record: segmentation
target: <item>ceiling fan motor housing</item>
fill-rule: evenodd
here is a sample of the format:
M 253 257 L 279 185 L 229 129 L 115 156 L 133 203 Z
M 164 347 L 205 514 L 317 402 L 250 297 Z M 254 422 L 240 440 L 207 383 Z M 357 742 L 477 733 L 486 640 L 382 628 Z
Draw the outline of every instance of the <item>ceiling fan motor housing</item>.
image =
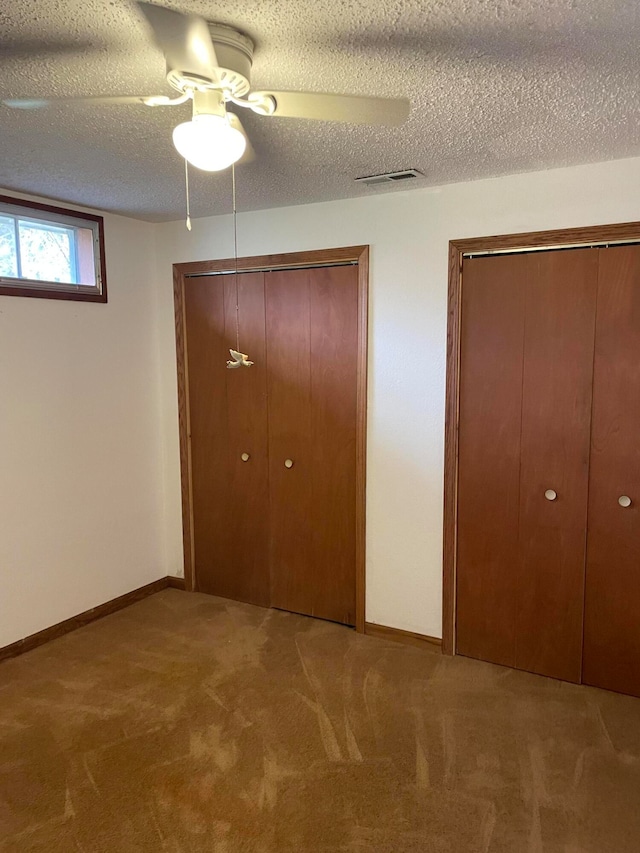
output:
M 200 91 L 215 89 L 221 90 L 236 98 L 241 98 L 249 92 L 251 70 L 254 51 L 254 43 L 250 38 L 231 27 L 222 24 L 210 23 L 208 25 L 218 61 L 217 80 L 212 80 L 182 69 L 178 69 L 167 66 L 167 80 L 171 86 L 181 92 L 194 89 Z

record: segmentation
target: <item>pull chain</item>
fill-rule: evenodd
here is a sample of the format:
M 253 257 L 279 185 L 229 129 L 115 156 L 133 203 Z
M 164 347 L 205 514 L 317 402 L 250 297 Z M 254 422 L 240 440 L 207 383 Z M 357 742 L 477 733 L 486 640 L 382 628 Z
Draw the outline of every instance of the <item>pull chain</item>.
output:
M 233 215 L 234 243 L 235 276 L 236 318 L 236 350 L 240 351 L 239 338 L 239 301 L 238 278 L 238 255 L 237 232 L 237 217 L 236 194 L 235 162 L 232 165 L 232 193 Z
M 235 272 L 235 303 L 236 325 L 236 350 L 230 350 L 232 359 L 226 362 L 229 369 L 252 366 L 253 362 L 248 360 L 247 356 L 240 352 L 239 335 L 239 297 L 238 274 L 238 257 L 237 224 L 236 187 L 235 170 L 235 164 L 232 164 L 232 190 L 233 212 L 234 250 Z
M 186 226 L 187 230 L 191 231 L 192 225 L 191 226 L 190 207 L 189 177 L 188 162 L 185 158 L 185 178 L 186 200 Z

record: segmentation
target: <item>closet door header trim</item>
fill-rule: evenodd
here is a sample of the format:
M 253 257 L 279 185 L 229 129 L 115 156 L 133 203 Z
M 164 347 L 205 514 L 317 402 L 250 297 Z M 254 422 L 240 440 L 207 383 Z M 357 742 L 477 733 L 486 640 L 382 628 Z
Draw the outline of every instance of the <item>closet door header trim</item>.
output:
M 351 264 L 362 265 L 365 256 L 368 252 L 368 245 L 350 246 L 304 252 L 237 258 L 237 273 L 270 271 L 297 268 L 311 268 L 321 266 L 346 265 Z M 232 258 L 200 261 L 174 264 L 174 274 L 187 278 L 197 276 L 236 273 L 236 260 Z

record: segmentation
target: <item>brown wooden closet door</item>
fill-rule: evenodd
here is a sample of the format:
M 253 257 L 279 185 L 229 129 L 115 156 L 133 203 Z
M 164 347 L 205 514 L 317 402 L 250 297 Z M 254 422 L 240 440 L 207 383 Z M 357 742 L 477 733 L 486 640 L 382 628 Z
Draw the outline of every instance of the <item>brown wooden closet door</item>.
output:
M 357 268 L 353 266 L 267 272 L 265 278 L 268 354 L 270 493 L 271 530 L 270 540 L 271 602 L 276 607 L 349 624 L 355 624 L 355 515 L 357 345 Z M 292 460 L 293 466 L 285 467 L 285 460 Z
M 640 696 L 640 246 L 623 246 L 599 250 L 600 257 L 594 381 L 593 422 L 591 452 L 583 668 L 583 681 L 589 684 Z M 631 499 L 630 506 L 620 506 L 619 499 L 624 496 Z
M 580 680 L 591 395 L 597 276 L 597 252 L 590 250 L 476 258 L 464 261 L 463 274 L 458 509 L 457 620 L 458 651 L 463 654 L 569 680 Z M 557 492 L 554 500 L 546 499 L 546 490 Z
M 520 448 L 524 331 L 525 289 L 530 278 L 532 266 L 527 254 L 464 259 L 461 328 L 458 511 L 457 595 L 457 651 L 461 654 L 511 666 L 515 665 Z
M 196 590 L 261 605 L 269 605 L 268 540 L 268 428 L 267 420 L 264 273 L 240 274 L 238 281 L 240 345 L 255 363 L 250 369 L 226 369 L 230 346 L 236 349 L 236 296 L 234 276 L 205 276 L 186 279 L 185 304 L 193 502 L 193 525 Z M 249 453 L 249 461 L 242 461 L 242 453 Z
M 517 586 L 516 668 L 579 683 L 581 673 L 586 531 L 594 336 L 596 307 L 598 250 L 580 250 L 540 252 L 526 256 L 533 272 L 526 285 L 520 488 L 520 555 Z M 544 497 L 548 489 L 558 494 L 552 501 Z

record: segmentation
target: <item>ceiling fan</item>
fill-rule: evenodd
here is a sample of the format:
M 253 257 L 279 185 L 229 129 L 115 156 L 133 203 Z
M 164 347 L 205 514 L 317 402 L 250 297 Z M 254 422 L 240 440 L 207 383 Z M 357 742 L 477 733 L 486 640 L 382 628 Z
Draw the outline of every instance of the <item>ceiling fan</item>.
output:
M 35 99 L 15 99 L 3 101 L 9 107 L 28 109 L 44 107 L 56 103 L 83 102 L 89 104 L 137 104 L 153 107 L 179 105 L 192 100 L 192 120 L 179 124 L 173 131 L 174 144 L 180 154 L 194 166 L 207 171 L 224 169 L 241 160 L 253 159 L 253 151 L 237 114 L 226 110 L 230 103 L 263 116 L 299 118 L 365 124 L 396 126 L 407 120 L 410 107 L 408 99 L 374 98 L 331 94 L 267 90 L 251 91 L 250 76 L 254 50 L 253 40 L 229 26 L 208 22 L 200 16 L 185 14 L 146 2 L 137 2 L 137 6 L 149 25 L 154 41 L 164 54 L 167 70 L 167 82 L 179 93 L 174 99 L 164 95 L 150 96 L 67 98 L 49 100 Z

